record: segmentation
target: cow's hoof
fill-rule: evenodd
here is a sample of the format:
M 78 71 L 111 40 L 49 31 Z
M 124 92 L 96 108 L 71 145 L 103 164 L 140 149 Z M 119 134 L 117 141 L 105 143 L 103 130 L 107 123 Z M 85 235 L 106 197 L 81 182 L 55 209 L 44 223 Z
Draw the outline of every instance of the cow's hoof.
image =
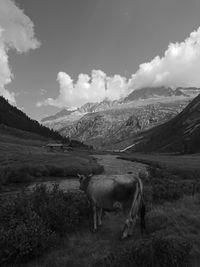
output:
M 95 228 L 91 229 L 92 234 L 93 233 L 96 233 L 97 231 L 97 229 L 93 229 Z
M 118 239 L 121 241 L 123 241 L 127 239 L 127 237 L 124 237 L 122 236 Z

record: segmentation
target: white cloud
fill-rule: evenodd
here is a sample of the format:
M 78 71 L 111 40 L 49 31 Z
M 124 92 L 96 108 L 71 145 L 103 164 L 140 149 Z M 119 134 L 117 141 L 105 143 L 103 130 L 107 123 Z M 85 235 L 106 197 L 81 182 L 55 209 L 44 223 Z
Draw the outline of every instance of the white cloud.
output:
M 9 65 L 8 56 L 8 50 L 13 49 L 19 53 L 23 53 L 27 52 L 31 49 L 36 49 L 40 44 L 38 40 L 34 36 L 34 26 L 31 20 L 24 13 L 20 8 L 16 6 L 15 2 L 10 0 L 0 0 L 0 95 L 2 95 L 6 98 L 12 103 L 15 103 L 15 94 L 6 90 L 5 86 L 12 81 L 13 75 L 11 69 Z
M 196 31 L 192 32 L 188 38 L 183 42 L 179 43 L 170 43 L 163 57 L 156 56 L 152 61 L 140 65 L 138 70 L 127 82 L 126 78 L 116 75 L 109 77 L 103 72 L 99 70 L 93 70 L 90 77 L 86 74 L 80 74 L 76 83 L 74 83 L 70 76 L 64 72 L 60 72 L 57 79 L 60 86 L 59 96 L 55 99 L 50 98 L 42 102 L 38 103 L 38 105 L 51 105 L 61 107 L 79 106 L 88 102 L 99 102 L 106 98 L 112 100 L 116 100 L 129 94 L 133 90 L 139 89 L 147 86 L 152 87 L 163 86 L 175 88 L 179 86 L 186 87 L 191 86 L 200 87 L 200 28 Z
M 119 76 L 121 75 L 116 75 L 112 77 L 108 77 L 103 71 L 99 70 L 93 70 L 90 76 L 86 74 L 79 74 L 78 78 L 76 82 L 74 82 L 69 75 L 63 72 L 59 72 L 57 78 L 58 83 L 59 81 L 60 89 L 59 96 L 55 99 L 49 98 L 42 102 L 38 102 L 37 105 L 38 107 L 44 105 L 50 105 L 62 108 L 63 107 L 79 107 L 84 104 L 88 102 L 98 102 L 102 101 L 106 98 L 112 100 L 119 99 L 126 94 L 127 88 L 127 83 L 126 78 Z
M 200 28 L 198 28 L 197 31 L 192 32 L 188 38 L 184 42 L 178 43 L 170 43 L 162 58 L 158 56 L 148 63 L 144 63 L 140 65 L 139 69 L 136 73 L 132 75 L 131 84 L 134 89 L 139 89 L 146 86 L 162 86 L 171 87 L 175 88 L 179 86 L 185 87 L 189 86 L 200 87 Z

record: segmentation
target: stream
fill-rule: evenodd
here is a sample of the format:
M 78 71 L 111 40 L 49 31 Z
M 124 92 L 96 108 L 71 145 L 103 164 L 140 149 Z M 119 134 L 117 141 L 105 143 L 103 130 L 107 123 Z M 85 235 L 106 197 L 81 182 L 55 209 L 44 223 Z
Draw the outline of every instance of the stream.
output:
M 116 158 L 119 156 L 113 155 L 108 154 L 106 155 L 91 155 L 97 159 L 98 163 L 104 167 L 104 173 L 107 174 L 124 174 L 130 172 L 134 173 L 133 174 L 133 175 L 137 175 L 140 171 L 144 171 L 146 169 L 146 165 L 141 163 L 128 161 L 119 159 Z M 60 178 L 62 179 L 47 181 L 43 182 L 33 183 L 28 186 L 29 189 L 33 188 L 36 184 L 43 184 L 47 185 L 47 187 L 51 188 L 54 183 L 59 184 L 60 189 L 65 190 L 63 191 L 71 190 L 75 190 L 79 189 L 79 180 L 74 178 L 70 179 L 64 179 Z

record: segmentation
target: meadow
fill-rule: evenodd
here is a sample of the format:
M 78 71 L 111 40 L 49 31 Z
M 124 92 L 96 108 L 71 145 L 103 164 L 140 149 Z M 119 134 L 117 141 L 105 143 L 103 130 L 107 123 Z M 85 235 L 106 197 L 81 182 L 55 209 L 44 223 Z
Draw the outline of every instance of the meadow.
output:
M 7 142 L 1 139 L 0 144 L 0 191 L 9 190 L 17 185 L 38 181 L 41 181 L 64 177 L 69 178 L 77 176 L 77 173 L 82 173 L 86 174 L 93 173 L 98 173 L 102 172 L 102 167 L 98 164 L 95 159 L 88 155 L 89 153 L 77 148 L 73 151 L 60 152 L 58 151 L 50 151 L 43 146 L 48 142 L 43 140 L 23 140 L 19 138 L 12 138 L 7 136 Z M 11 138 L 12 142 L 10 142 L 10 138 Z
M 199 177 L 200 173 L 200 153 L 184 155 L 176 154 L 167 154 L 161 153 L 163 154 L 155 153 L 121 153 L 118 158 L 122 159 L 127 160 L 135 162 L 140 162 L 145 164 L 152 165 L 159 167 L 163 169 L 166 169 L 172 173 L 177 174 L 181 174 L 183 178 L 188 176 L 189 180 L 190 179 L 192 174 L 193 175 Z
M 191 180 L 179 173 L 173 173 L 165 168 L 161 168 L 154 164 L 150 164 L 146 173 L 139 173 L 145 187 L 145 201 L 147 210 L 146 219 L 146 231 L 143 236 L 139 230 L 139 220 L 136 226 L 132 237 L 123 241 L 119 239 L 123 224 L 123 218 L 118 214 L 105 213 L 104 223 L 97 233 L 91 232 L 92 214 L 90 205 L 85 195 L 81 191 L 64 192 L 55 185 L 51 191 L 45 185 L 37 186 L 30 192 L 22 192 L 14 196 L 4 197 L 0 203 L 0 237 L 1 264 L 33 267 L 38 266 L 54 267 L 67 266 L 110 266 L 163 267 L 199 266 L 200 256 L 200 188 L 198 179 L 191 176 Z

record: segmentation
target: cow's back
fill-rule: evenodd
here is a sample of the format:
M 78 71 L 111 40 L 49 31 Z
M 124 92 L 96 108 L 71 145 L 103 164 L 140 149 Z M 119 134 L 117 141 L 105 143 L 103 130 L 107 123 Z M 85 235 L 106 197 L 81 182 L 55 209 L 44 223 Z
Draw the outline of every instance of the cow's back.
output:
M 136 185 L 136 180 L 130 175 L 108 175 L 110 176 L 102 175 L 93 176 L 88 185 L 87 192 L 92 201 L 98 206 L 103 208 L 113 210 L 116 202 L 120 202 L 121 203 L 130 201 L 132 199 Z

